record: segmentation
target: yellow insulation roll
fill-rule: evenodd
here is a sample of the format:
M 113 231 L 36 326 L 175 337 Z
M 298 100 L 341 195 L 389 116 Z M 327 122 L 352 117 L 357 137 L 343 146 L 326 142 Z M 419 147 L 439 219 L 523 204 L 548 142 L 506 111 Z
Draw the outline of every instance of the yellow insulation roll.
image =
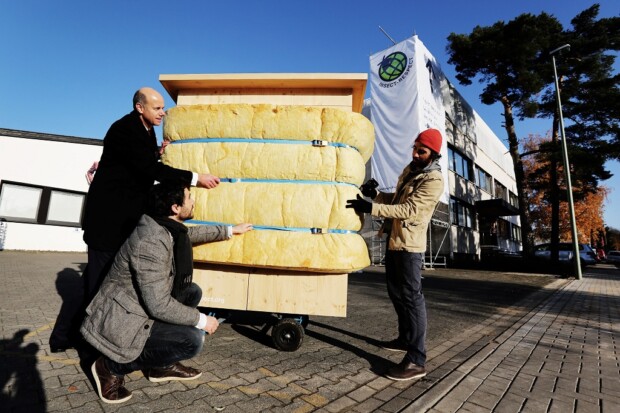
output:
M 363 226 L 360 217 L 351 209 L 345 208 L 346 200 L 356 197 L 365 174 L 365 163 L 371 155 L 374 144 L 374 131 L 371 123 L 360 114 L 334 109 L 313 107 L 236 104 L 179 106 L 169 110 L 164 122 L 164 139 L 170 141 L 162 158 L 165 164 L 202 173 L 211 173 L 223 179 L 220 185 L 212 190 L 191 188 L 196 202 L 194 223 L 211 224 L 215 223 L 234 224 L 250 221 L 258 229 L 223 242 L 205 244 L 194 248 L 194 261 L 223 264 L 330 273 L 343 273 L 361 269 L 369 265 L 367 247 L 362 237 L 356 233 Z
M 372 123 L 361 114 L 353 112 L 346 112 L 340 109 L 299 106 L 279 106 L 263 104 L 224 104 L 220 105 L 202 105 L 178 106 L 168 110 L 163 129 L 164 139 L 172 141 L 196 138 L 237 138 L 303 140 L 324 140 L 346 144 L 357 148 L 365 164 L 369 160 L 374 148 L 374 129 Z
M 232 224 L 247 222 L 255 225 L 300 228 L 326 228 L 356 231 L 361 230 L 361 223 L 358 215 L 350 208 L 345 208 L 347 199 L 353 199 L 359 192 L 356 186 L 348 185 L 301 184 L 291 183 L 240 182 L 236 183 L 222 182 L 219 186 L 213 189 L 191 188 L 196 205 L 193 219 L 201 221 L 212 221 Z
M 205 143 L 209 139 L 200 139 L 201 142 L 184 143 L 184 141 L 177 141 L 167 147 L 163 157 L 164 162 L 174 165 L 178 168 L 212 174 L 221 177 L 250 178 L 281 180 L 310 180 L 349 183 L 358 186 L 362 184 L 365 173 L 364 162 L 359 152 L 351 147 L 336 147 L 332 146 L 316 147 L 311 145 L 291 144 L 228 142 L 218 142 L 214 138 L 212 143 Z
M 310 234 L 297 232 L 254 230 L 239 236 L 235 236 L 230 240 L 195 246 L 193 250 L 194 260 L 204 262 L 222 264 L 310 271 L 324 273 L 344 273 L 367 267 L 369 263 L 367 247 L 363 238 L 357 234 Z

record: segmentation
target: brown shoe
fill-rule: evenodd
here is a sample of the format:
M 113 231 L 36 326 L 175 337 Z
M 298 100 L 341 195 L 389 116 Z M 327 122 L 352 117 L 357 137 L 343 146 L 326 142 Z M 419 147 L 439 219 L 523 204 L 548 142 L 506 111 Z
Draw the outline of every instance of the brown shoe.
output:
M 166 367 L 152 368 L 148 371 L 148 380 L 152 382 L 157 382 L 177 380 L 193 380 L 199 378 L 202 374 L 199 370 L 189 367 L 184 366 L 178 362 Z
M 397 365 L 389 369 L 385 376 L 389 378 L 398 381 L 405 381 L 423 377 L 427 374 L 426 373 L 425 368 L 414 363 L 409 362 L 406 358 Z
M 91 369 L 97 388 L 99 396 L 103 402 L 113 404 L 121 403 L 127 401 L 132 397 L 132 393 L 124 387 L 124 376 L 115 376 L 106 366 L 103 357 L 99 357 L 92 365 Z

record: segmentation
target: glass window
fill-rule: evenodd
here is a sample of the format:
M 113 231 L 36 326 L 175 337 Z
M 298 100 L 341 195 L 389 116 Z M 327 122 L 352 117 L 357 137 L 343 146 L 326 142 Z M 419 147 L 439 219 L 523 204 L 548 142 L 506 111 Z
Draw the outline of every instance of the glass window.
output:
M 474 228 L 474 212 L 471 206 L 456 198 L 450 198 L 450 206 L 451 222 L 452 224 L 468 228 Z
M 502 219 L 498 219 L 498 235 L 503 238 L 508 239 L 509 239 L 510 235 L 510 226 L 508 221 Z
M 7 219 L 25 222 L 36 222 L 40 205 L 42 189 L 34 187 L 12 184 L 4 184 L 0 193 L 0 216 Z
M 448 163 L 449 169 L 453 171 L 460 176 L 470 181 L 474 182 L 474 177 L 473 162 L 449 145 L 448 148 Z
M 513 206 L 517 208 L 519 207 L 518 199 L 517 195 L 513 193 L 510 191 L 508 191 L 509 195 L 509 203 Z
M 84 199 L 84 195 L 80 194 L 76 194 L 52 190 L 51 194 L 47 218 L 47 223 L 66 223 L 79 224 L 81 216 Z
M 458 225 L 458 203 L 456 199 L 451 197 L 450 202 L 450 209 L 451 223 L 455 225 Z
M 495 183 L 495 198 L 503 199 L 504 200 L 508 200 L 507 195 L 507 188 L 503 185 L 497 181 Z
M 26 222 L 30 223 L 79 227 L 85 202 L 86 193 L 65 190 L 16 182 L 2 181 L 0 185 L 0 218 L 10 222 Z
M 477 168 L 478 174 L 478 184 L 480 188 L 490 193 L 492 192 L 492 180 L 491 176 L 482 169 L 481 168 Z

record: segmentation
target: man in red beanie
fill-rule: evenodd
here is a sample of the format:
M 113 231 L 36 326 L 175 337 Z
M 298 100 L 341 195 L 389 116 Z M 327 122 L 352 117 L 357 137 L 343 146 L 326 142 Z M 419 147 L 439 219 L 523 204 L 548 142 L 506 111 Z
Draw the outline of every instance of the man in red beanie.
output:
M 398 337 L 392 340 L 380 343 L 386 350 L 406 352 L 405 356 L 400 363 L 388 369 L 386 376 L 394 380 L 409 380 L 426 376 L 425 366 L 426 358 L 425 342 L 427 321 L 425 300 L 422 292 L 421 273 L 424 263 L 424 253 L 426 249 L 426 232 L 436 206 L 444 189 L 443 177 L 439 163 L 442 140 L 441 133 L 435 129 L 427 129 L 419 134 L 414 143 L 411 163 L 406 166 L 400 176 L 394 193 L 379 192 L 367 183 L 362 186 L 362 194 L 373 199 L 372 203 L 366 201 L 358 195 L 356 199 L 347 201 L 347 208 L 354 208 L 357 213 L 370 213 L 374 216 L 386 218 L 379 232 L 380 237 L 383 233 L 388 234 L 388 246 L 385 259 L 387 289 L 398 318 Z

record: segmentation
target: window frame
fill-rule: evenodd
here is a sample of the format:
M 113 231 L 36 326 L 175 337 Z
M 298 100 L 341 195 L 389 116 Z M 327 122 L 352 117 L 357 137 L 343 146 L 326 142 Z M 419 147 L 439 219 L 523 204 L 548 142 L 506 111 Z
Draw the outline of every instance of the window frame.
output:
M 81 228 L 82 224 L 86 202 L 87 192 L 77 191 L 59 188 L 7 180 L 0 181 L 0 194 L 2 194 L 5 186 L 15 186 L 40 190 L 36 218 L 26 218 L 4 215 L 0 215 L 0 219 L 6 222 L 24 223 L 28 223 L 40 225 L 46 225 Z M 79 213 L 79 218 L 77 222 L 48 219 L 51 207 L 55 206 L 51 202 L 53 193 L 59 194 L 76 195 L 82 197 L 81 207 Z M 2 201 L 0 196 L 0 202 Z

